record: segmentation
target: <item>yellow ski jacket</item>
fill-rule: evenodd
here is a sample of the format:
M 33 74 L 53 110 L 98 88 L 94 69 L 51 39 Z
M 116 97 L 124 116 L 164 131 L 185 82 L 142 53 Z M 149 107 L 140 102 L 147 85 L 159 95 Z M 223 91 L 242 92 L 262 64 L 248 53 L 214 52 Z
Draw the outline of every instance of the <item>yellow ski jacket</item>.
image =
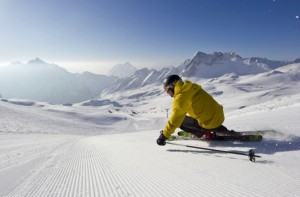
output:
M 163 131 L 164 136 L 168 138 L 174 133 L 175 129 L 180 127 L 184 119 L 186 114 L 193 118 L 197 120 L 200 126 L 207 129 L 213 129 L 221 126 L 224 121 L 224 116 L 223 107 L 219 104 L 204 90 L 203 90 L 201 86 L 196 84 L 189 81 L 184 82 L 180 80 L 176 82 L 174 92 L 174 99 L 172 105 L 172 113 Z

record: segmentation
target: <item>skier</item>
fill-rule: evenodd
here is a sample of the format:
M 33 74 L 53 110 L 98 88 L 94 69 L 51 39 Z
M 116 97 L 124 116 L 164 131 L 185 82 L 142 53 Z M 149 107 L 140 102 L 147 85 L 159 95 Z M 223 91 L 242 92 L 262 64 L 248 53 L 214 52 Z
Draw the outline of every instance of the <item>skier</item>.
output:
M 229 136 L 233 135 L 237 135 L 237 133 L 233 131 L 229 131 L 226 127 L 221 124 L 224 122 L 224 115 L 223 108 L 218 102 L 214 100 L 212 96 L 207 93 L 201 86 L 190 81 L 184 81 L 177 75 L 169 75 L 164 81 L 164 91 L 172 97 L 173 97 L 172 110 L 172 114 L 167 123 L 164 129 L 157 140 L 157 145 L 165 145 L 168 138 L 174 133 L 175 129 L 179 127 L 183 130 L 190 133 L 199 138 L 211 139 L 217 134 L 225 135 Z M 185 115 L 189 113 L 189 116 Z

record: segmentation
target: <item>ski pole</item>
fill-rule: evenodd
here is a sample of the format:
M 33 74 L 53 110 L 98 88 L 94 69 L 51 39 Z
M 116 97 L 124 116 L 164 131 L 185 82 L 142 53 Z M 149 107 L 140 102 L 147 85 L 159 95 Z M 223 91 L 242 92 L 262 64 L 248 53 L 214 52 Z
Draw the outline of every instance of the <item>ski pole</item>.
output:
M 227 151 L 215 149 L 200 147 L 187 145 L 179 144 L 171 142 L 167 142 L 165 143 L 178 146 L 182 146 L 185 147 L 198 149 L 207 150 L 211 151 L 224 153 L 231 154 L 241 155 L 248 156 L 250 161 L 255 162 L 255 157 L 260 157 L 262 156 L 256 155 L 255 154 L 254 150 L 250 149 L 248 153 L 237 152 L 231 151 Z

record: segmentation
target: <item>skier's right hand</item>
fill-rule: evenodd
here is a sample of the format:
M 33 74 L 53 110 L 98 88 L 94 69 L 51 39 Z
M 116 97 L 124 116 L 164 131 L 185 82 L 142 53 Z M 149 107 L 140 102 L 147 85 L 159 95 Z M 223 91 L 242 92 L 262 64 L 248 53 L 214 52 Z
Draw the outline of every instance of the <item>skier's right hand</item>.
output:
M 161 131 L 161 133 L 158 139 L 157 140 L 157 144 L 161 146 L 164 146 L 166 143 L 167 138 L 163 135 L 163 131 Z

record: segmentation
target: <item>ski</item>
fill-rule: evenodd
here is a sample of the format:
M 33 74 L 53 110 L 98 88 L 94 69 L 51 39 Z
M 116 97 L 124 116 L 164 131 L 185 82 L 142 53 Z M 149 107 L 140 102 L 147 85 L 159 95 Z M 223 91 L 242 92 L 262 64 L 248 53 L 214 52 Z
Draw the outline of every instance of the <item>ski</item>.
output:
M 212 140 L 221 141 L 250 141 L 255 142 L 262 141 L 263 138 L 262 135 L 242 135 L 238 136 L 217 136 L 211 139 L 206 140 L 208 141 Z M 205 140 L 207 139 L 202 139 Z
M 281 134 L 280 132 L 273 130 L 269 129 L 271 130 L 257 130 L 253 131 L 255 130 L 241 131 L 233 131 L 233 130 L 231 131 L 239 135 L 272 135 Z M 185 131 L 179 131 L 178 134 L 180 136 L 189 136 L 194 135 Z
M 260 130 L 252 131 L 254 130 L 250 130 L 246 131 L 237 131 L 235 132 L 241 135 L 271 135 L 269 136 L 275 135 L 279 133 L 280 134 L 278 131 L 272 130 Z
M 262 141 L 263 137 L 263 136 L 259 134 L 245 135 L 239 133 L 239 135 L 229 136 L 222 136 L 218 135 L 212 136 L 214 137 L 210 139 L 198 138 L 196 137 L 192 134 L 187 132 L 181 131 L 179 133 L 178 131 L 178 136 L 173 135 L 168 139 L 169 141 L 182 140 L 192 140 L 211 141 L 246 141 L 257 142 Z

